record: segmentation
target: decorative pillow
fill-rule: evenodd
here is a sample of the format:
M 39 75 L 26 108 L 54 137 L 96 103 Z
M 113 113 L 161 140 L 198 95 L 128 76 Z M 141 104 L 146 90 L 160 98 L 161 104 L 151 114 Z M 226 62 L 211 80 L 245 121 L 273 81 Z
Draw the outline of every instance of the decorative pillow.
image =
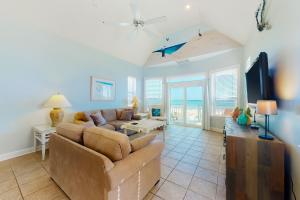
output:
M 89 121 L 93 121 L 90 115 L 92 114 L 89 112 L 85 112 L 84 111 L 83 116 L 84 114 L 83 121 L 87 121 L 85 122 Z
M 148 145 L 149 144 L 155 139 L 156 135 L 154 134 L 148 134 L 142 137 L 138 138 L 137 138 L 133 140 L 130 142 L 131 146 L 132 153 L 133 152 L 134 152 Z
M 127 157 L 131 151 L 131 148 L 128 136 L 125 135 L 120 133 L 103 128 L 95 127 L 91 127 L 93 128 L 88 128 L 84 130 L 83 138 L 84 146 L 85 146 L 98 152 L 108 157 L 113 162 L 121 160 Z
M 161 109 L 159 108 L 152 108 L 151 113 L 152 111 L 152 116 L 155 117 L 160 117 L 161 115 Z
M 97 126 L 101 125 L 105 125 L 107 123 L 105 118 L 104 118 L 100 112 L 97 112 L 90 115 L 90 116 L 94 122 L 95 125 Z
M 121 114 L 120 120 L 127 121 L 131 121 L 133 116 L 133 112 L 129 110 L 123 110 Z
M 117 120 L 120 120 L 122 112 L 124 109 L 118 109 L 116 110 Z

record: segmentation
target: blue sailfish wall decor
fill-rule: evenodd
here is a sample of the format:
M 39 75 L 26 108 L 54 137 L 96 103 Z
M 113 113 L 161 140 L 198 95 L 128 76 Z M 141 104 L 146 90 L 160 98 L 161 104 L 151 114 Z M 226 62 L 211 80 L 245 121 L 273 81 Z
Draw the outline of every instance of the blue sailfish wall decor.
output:
M 165 57 L 166 54 L 170 55 L 179 50 L 182 46 L 186 44 L 186 41 L 185 43 L 181 43 L 173 46 L 163 48 L 159 50 L 157 50 L 151 53 L 162 53 L 162 57 Z

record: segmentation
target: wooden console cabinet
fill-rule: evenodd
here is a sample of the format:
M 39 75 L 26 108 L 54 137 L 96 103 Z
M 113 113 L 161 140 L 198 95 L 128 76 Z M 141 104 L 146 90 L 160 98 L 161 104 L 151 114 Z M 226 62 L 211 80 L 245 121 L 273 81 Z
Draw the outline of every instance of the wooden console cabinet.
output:
M 226 200 L 280 200 L 284 199 L 284 159 L 285 145 L 277 138 L 271 141 L 263 140 L 258 138 L 258 134 L 263 131 L 263 127 L 259 130 L 254 130 L 247 127 L 242 127 L 236 124 L 231 118 L 227 118 L 225 121 L 224 131 L 226 143 Z

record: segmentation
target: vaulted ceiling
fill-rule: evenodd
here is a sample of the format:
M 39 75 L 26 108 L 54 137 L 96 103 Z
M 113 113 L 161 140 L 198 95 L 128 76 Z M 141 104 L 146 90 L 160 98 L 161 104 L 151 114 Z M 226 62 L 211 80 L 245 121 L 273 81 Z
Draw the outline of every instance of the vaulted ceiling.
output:
M 138 65 L 144 65 L 153 50 L 159 47 L 162 38 L 166 35 L 192 27 L 197 26 L 201 29 L 201 27 L 210 27 L 210 29 L 216 30 L 241 44 L 245 44 L 255 25 L 254 13 L 261 0 L 228 0 L 224 1 L 214 0 L 133 0 L 138 2 L 139 8 L 143 19 L 147 19 L 160 16 L 167 16 L 167 21 L 159 24 L 152 25 L 148 28 L 157 33 L 159 37 L 150 36 L 144 32 L 140 32 L 133 36 L 134 31 L 132 27 L 119 27 L 112 25 L 114 23 L 132 21 L 132 14 L 129 6 L 132 0 L 48 0 L 44 1 L 38 0 L 28 0 L 24 1 L 14 0 L 10 0 L 3 3 L 0 8 L 1 14 L 1 21 L 6 21 L 34 27 L 36 29 L 41 29 L 92 47 L 119 58 Z M 185 9 L 186 4 L 190 4 L 190 10 Z

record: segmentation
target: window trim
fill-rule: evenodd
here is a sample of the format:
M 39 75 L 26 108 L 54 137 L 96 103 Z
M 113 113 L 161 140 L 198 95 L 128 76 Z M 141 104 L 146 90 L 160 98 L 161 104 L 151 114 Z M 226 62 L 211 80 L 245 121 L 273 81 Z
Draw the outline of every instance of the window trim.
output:
M 137 96 L 137 78 L 133 76 L 128 76 L 127 79 L 127 105 L 130 106 L 131 106 L 131 102 L 132 100 L 133 99 L 129 100 L 129 93 L 132 93 L 132 97 Z M 135 91 L 129 91 L 129 82 L 130 78 L 132 81 L 133 79 L 135 83 L 134 90 Z M 132 87 L 131 89 L 133 89 Z
M 146 92 L 146 81 L 149 80 L 161 80 L 162 82 L 162 95 L 161 104 L 159 104 L 164 110 L 165 104 L 165 78 L 163 77 L 157 76 L 159 77 L 144 77 L 144 82 L 143 80 L 144 85 L 143 96 L 144 101 L 143 102 L 144 107 L 144 111 L 147 111 L 148 107 L 147 109 Z
M 213 90 L 216 89 L 212 87 L 214 87 L 212 78 L 213 76 L 213 74 L 215 74 L 219 72 L 236 69 L 237 71 L 237 105 L 235 106 L 240 106 L 241 104 L 241 72 L 240 65 L 232 65 L 232 66 L 220 68 L 212 70 L 209 71 L 209 76 L 210 88 L 209 87 L 210 93 L 210 97 L 209 97 L 211 102 L 210 111 L 210 116 L 217 117 L 224 117 L 224 115 L 216 115 L 214 112 L 214 108 L 215 90 L 213 94 Z

